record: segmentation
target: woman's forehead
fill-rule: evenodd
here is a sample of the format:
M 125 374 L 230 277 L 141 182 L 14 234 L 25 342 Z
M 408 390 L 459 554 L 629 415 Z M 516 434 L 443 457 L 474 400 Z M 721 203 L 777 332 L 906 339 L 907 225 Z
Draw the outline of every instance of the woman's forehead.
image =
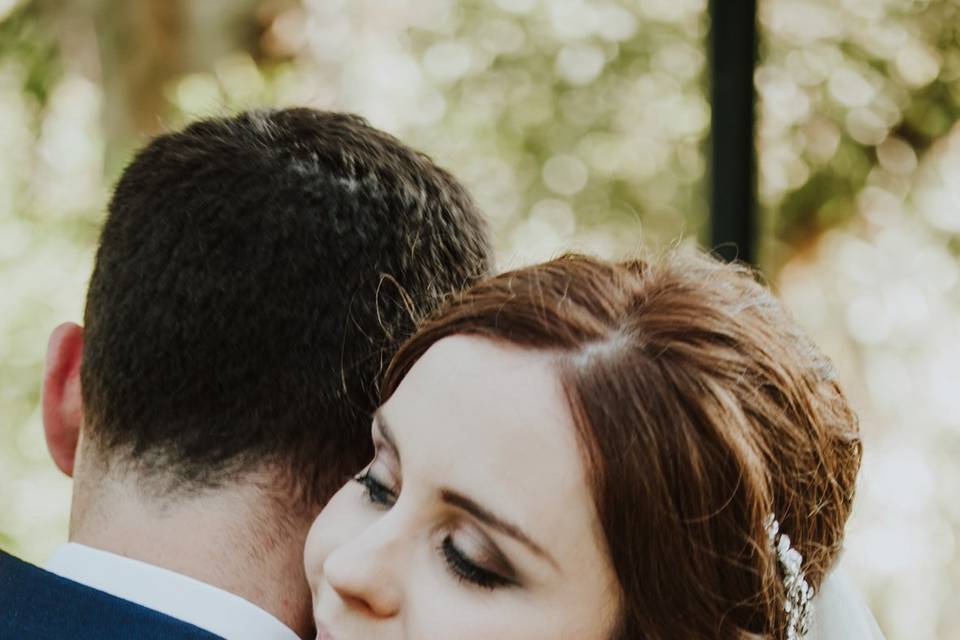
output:
M 438 444 L 473 443 L 469 450 L 460 452 L 466 457 L 490 454 L 497 459 L 488 462 L 506 461 L 525 446 L 548 447 L 553 454 L 566 453 L 567 445 L 575 445 L 572 423 L 566 399 L 553 367 L 553 360 L 548 354 L 501 344 L 484 338 L 468 336 L 453 336 L 437 341 L 411 369 L 382 411 L 384 418 L 407 438 L 418 439 L 425 436 Z
M 550 354 L 506 345 L 480 337 L 454 336 L 436 342 L 412 368 L 381 412 L 400 448 L 404 481 L 411 477 L 430 484 L 443 484 L 509 514 L 538 532 L 557 526 L 573 526 L 572 518 L 591 523 L 593 510 L 572 418 Z

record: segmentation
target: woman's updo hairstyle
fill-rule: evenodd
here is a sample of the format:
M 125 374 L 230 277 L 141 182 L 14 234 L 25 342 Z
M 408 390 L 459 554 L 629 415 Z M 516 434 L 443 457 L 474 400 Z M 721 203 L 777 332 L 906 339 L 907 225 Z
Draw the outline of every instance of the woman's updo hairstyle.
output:
M 448 335 L 468 334 L 556 355 L 556 368 L 578 428 L 599 521 L 621 590 L 620 618 L 615 639 L 785 638 L 784 577 L 763 525 L 772 513 L 802 556 L 807 581 L 816 589 L 839 554 L 862 453 L 856 418 L 835 380 L 832 367 L 749 270 L 700 255 L 668 254 L 660 257 L 617 264 L 572 255 L 491 278 L 456 296 L 424 323 L 393 359 L 383 384 L 384 402 L 427 348 Z

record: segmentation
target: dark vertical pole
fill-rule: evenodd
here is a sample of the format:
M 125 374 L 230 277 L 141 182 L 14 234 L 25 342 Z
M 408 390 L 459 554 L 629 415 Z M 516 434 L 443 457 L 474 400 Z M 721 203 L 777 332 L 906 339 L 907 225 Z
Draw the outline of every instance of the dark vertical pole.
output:
M 711 31 L 711 86 L 712 112 L 710 241 L 717 254 L 728 260 L 737 259 L 754 264 L 757 258 L 756 241 L 757 227 L 756 222 L 754 120 L 755 95 L 753 78 L 757 53 L 756 0 L 710 0 Z

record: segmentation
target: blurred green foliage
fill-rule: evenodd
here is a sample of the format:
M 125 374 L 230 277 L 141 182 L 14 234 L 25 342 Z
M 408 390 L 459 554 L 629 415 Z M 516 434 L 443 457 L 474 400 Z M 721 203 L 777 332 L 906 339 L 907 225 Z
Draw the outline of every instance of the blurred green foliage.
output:
M 857 215 L 856 195 L 873 179 L 884 179 L 875 147 L 889 139 L 902 141 L 919 157 L 950 131 L 960 112 L 960 49 L 957 39 L 960 9 L 956 3 L 903 1 L 794 2 L 782 1 L 760 2 L 761 24 L 765 27 L 761 47 L 761 65 L 757 75 L 764 121 L 760 134 L 760 149 L 767 162 L 761 165 L 762 199 L 767 208 L 770 233 L 789 247 L 817 237 L 820 233 Z
M 61 76 L 60 52 L 56 35 L 43 24 L 42 13 L 39 3 L 33 2 L 22 5 L 0 22 L 0 59 L 15 59 L 23 70 L 22 91 L 25 96 L 29 96 L 42 105 L 47 101 L 52 86 Z

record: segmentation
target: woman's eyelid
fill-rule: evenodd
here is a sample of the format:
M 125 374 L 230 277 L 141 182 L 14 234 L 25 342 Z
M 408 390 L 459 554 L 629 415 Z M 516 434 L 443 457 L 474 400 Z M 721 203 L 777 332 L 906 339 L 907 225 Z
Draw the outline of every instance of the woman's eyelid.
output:
M 386 450 L 392 453 L 395 458 L 400 459 L 400 454 L 395 436 L 393 431 L 382 412 L 378 411 L 375 415 L 371 429 L 372 438 L 375 444 L 379 449 Z
M 485 569 L 497 573 L 510 580 L 519 580 L 519 575 L 514 563 L 510 561 L 506 554 L 490 535 L 482 532 L 482 528 L 477 525 L 466 527 L 462 526 L 453 528 L 450 532 L 452 542 L 463 555 L 472 562 Z
M 378 457 L 374 461 L 368 469 L 367 473 L 374 478 L 381 484 L 392 491 L 399 491 L 399 479 L 397 475 L 390 464 Z
M 399 493 L 401 482 L 398 462 L 390 455 L 389 451 L 385 451 L 378 447 L 375 442 L 375 454 L 371 464 L 367 467 L 367 472 L 374 477 L 387 488 L 394 492 Z
M 398 470 L 400 465 L 399 457 L 394 447 L 388 442 L 382 438 L 375 435 L 373 439 L 374 449 L 374 460 L 379 459 L 389 464 L 391 470 L 396 469 Z

